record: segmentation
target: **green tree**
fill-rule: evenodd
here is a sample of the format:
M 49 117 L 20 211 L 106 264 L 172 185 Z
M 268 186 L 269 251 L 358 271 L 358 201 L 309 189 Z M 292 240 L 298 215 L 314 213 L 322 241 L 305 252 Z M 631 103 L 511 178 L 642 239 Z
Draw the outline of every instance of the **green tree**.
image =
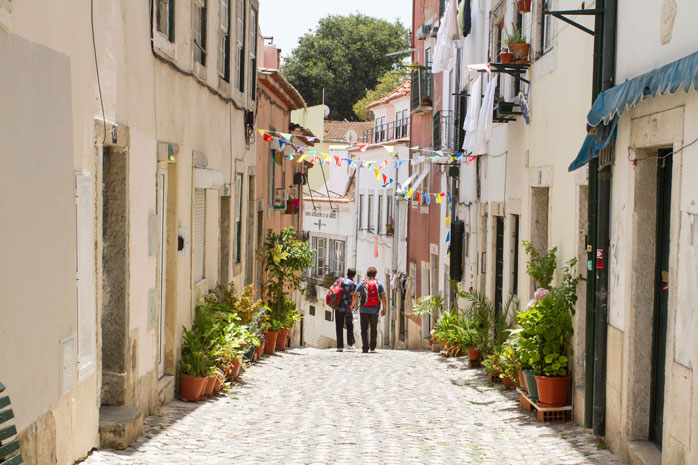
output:
M 403 73 L 389 71 L 379 78 L 378 83 L 374 88 L 367 91 L 363 97 L 353 105 L 353 110 L 360 120 L 366 121 L 369 120 L 369 111 L 366 106 L 384 97 L 401 85 L 407 80 L 407 74 Z
M 317 29 L 301 37 L 298 46 L 285 61 L 282 70 L 286 77 L 299 91 L 309 105 L 322 104 L 323 88 L 325 92 L 325 103 L 331 108 L 333 120 L 358 120 L 352 108 L 355 102 L 378 84 L 378 79 L 400 62 L 401 56 L 384 56 L 389 53 L 403 50 L 408 47 L 408 32 L 398 20 L 395 24 L 357 13 L 347 16 L 331 15 L 320 20 Z

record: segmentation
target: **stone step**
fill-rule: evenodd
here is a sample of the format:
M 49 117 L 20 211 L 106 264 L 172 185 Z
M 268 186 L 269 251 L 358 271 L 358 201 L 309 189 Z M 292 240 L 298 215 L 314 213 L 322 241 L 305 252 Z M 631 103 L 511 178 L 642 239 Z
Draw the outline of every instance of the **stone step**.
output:
M 125 449 L 143 433 L 143 414 L 137 407 L 131 406 L 102 406 L 100 409 L 99 426 L 100 442 L 100 448 L 116 449 L 121 450 Z

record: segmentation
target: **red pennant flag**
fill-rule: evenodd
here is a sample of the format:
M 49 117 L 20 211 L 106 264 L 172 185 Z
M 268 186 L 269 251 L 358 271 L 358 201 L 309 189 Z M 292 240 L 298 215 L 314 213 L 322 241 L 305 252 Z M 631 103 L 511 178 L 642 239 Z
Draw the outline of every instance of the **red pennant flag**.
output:
M 383 179 L 383 184 L 386 185 L 387 185 L 388 178 L 387 175 L 383 174 L 382 173 Z
M 418 192 L 417 191 L 416 200 L 419 203 L 421 199 L 421 194 Z
M 341 160 L 339 156 L 336 155 L 334 156 L 335 160 L 337 166 L 341 166 Z
M 269 142 L 271 141 L 272 137 L 270 134 L 266 133 L 263 136 L 263 140 Z
M 470 156 L 467 158 L 467 162 L 466 165 L 470 165 L 472 162 L 473 161 L 478 157 L 476 156 Z
M 363 152 L 365 152 L 367 148 L 367 144 L 358 144 L 359 149 Z

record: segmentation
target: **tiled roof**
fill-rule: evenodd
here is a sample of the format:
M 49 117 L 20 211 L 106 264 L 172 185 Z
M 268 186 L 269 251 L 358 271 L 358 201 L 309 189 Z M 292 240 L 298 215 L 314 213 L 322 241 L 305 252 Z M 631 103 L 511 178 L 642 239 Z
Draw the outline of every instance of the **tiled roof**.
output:
M 409 96 L 411 91 L 411 81 L 407 81 L 384 97 L 366 106 L 367 110 L 378 105 L 386 104 L 395 99 L 404 96 Z
M 324 123 L 325 139 L 340 140 L 345 140 L 347 131 L 352 130 L 358 135 L 361 135 L 363 131 L 373 128 L 373 122 L 360 122 L 338 121 L 325 120 Z

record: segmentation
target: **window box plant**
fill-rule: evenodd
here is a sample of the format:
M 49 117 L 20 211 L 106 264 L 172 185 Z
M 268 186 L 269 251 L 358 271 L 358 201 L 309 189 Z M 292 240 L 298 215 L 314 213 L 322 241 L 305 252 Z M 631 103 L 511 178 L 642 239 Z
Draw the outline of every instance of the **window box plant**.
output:
M 530 45 L 527 41 L 521 30 L 514 25 L 512 25 L 512 33 L 510 34 L 506 31 L 506 37 L 504 41 L 508 49 L 513 55 L 515 62 L 527 62 L 530 49 Z
M 502 63 L 512 63 L 514 58 L 514 54 L 509 51 L 509 50 L 505 48 L 499 53 L 500 61 Z

